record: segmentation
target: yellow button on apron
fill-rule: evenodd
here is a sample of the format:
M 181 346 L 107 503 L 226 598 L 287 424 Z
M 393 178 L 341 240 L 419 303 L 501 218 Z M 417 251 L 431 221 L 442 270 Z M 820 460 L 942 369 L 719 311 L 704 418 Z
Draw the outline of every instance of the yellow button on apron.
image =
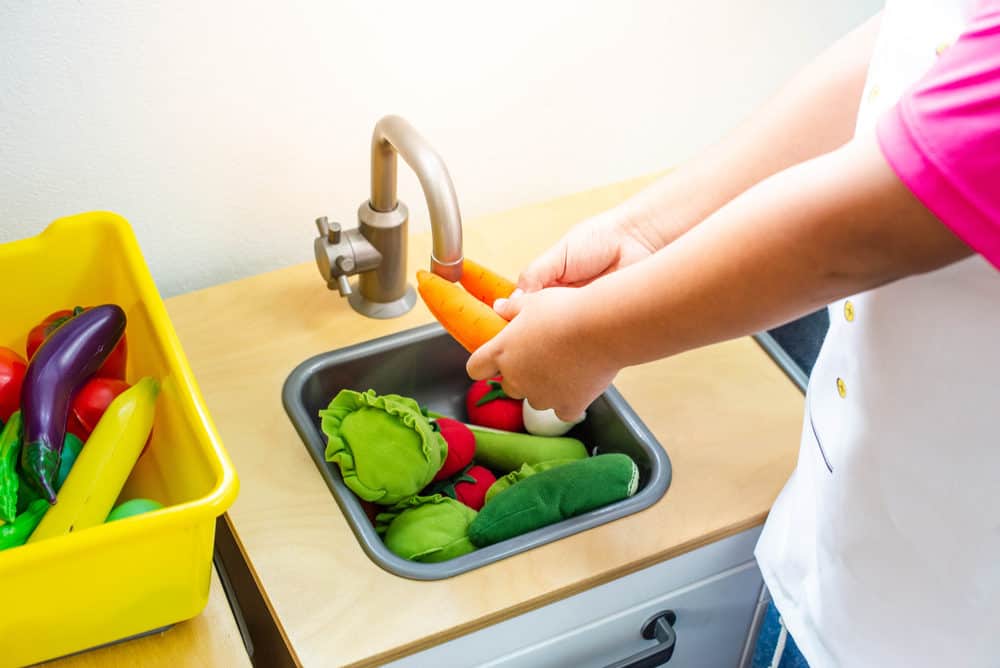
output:
M 951 42 L 943 42 L 937 46 L 935 50 L 936 56 L 940 56 L 951 46 Z
M 868 101 L 873 102 L 877 99 L 880 93 L 880 87 L 877 85 L 873 85 L 869 91 L 868 96 Z
M 846 385 L 843 379 L 838 377 L 836 380 L 836 384 L 839 395 L 843 398 L 847 397 L 846 396 Z
M 844 316 L 847 321 L 850 322 L 854 321 L 855 313 L 853 303 L 849 300 L 846 300 L 844 304 Z

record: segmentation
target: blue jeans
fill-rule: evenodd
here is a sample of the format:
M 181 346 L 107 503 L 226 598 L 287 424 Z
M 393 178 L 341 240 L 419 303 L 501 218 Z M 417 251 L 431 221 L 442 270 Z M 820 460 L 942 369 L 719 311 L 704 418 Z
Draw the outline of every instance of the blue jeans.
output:
M 751 663 L 751 668 L 808 668 L 808 664 L 785 627 L 779 613 L 772 602 L 769 604 L 759 631 Z

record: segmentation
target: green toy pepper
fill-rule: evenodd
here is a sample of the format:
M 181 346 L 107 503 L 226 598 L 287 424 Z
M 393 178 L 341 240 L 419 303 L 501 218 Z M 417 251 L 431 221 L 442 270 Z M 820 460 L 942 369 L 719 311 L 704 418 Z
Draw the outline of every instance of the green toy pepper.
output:
M 447 454 L 447 443 L 433 427 L 414 400 L 393 394 L 379 396 L 372 390 L 362 393 L 342 389 L 325 410 L 319 412 L 322 430 L 328 437 L 325 459 L 339 466 L 345 484 L 362 499 L 384 505 L 392 505 L 416 494 L 430 482 L 441 467 Z
M 20 411 L 15 411 L 10 417 L 0 434 L 0 520 L 10 523 L 14 521 L 17 513 L 18 490 L 20 481 L 16 469 L 16 464 L 21 445 L 21 431 L 22 423 Z
M 37 499 L 29 505 L 27 510 L 18 516 L 13 523 L 0 526 L 0 551 L 24 544 L 41 521 L 51 505 L 44 499 Z
M 454 499 L 436 494 L 432 496 L 412 496 L 376 518 L 376 531 L 383 535 L 383 540 L 390 551 L 406 559 L 423 562 L 441 562 L 469 553 L 475 549 L 468 537 L 468 527 L 477 515 L 476 511 Z
M 479 548 L 499 542 L 583 513 L 628 497 L 634 494 L 638 485 L 639 474 L 637 466 L 626 454 L 611 453 L 574 461 L 535 474 L 519 482 L 493 498 L 482 509 L 469 528 L 469 540 Z

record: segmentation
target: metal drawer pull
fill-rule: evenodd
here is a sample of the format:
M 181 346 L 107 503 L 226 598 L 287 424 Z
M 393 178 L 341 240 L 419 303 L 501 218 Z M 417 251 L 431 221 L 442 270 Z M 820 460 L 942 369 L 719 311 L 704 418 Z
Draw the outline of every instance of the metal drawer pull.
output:
M 659 642 L 654 646 L 633 655 L 627 658 L 609 665 L 607 668 L 651 668 L 665 664 L 671 659 L 676 645 L 676 633 L 673 626 L 676 622 L 676 614 L 671 610 L 659 612 L 646 621 L 641 628 L 642 638 L 655 639 Z

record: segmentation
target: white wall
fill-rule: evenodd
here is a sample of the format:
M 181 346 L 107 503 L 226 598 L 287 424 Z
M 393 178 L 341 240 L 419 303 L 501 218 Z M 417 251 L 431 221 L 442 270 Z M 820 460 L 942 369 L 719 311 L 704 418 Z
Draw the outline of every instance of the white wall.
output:
M 323 213 L 353 224 L 356 207 L 367 196 L 370 131 L 381 114 L 398 113 L 411 120 L 447 160 L 466 218 L 658 170 L 691 154 L 739 120 L 800 65 L 877 8 L 880 0 L 677 0 L 653 2 L 447 2 L 428 0 L 401 2 L 221 2 L 133 0 L 129 2 L 33 2 L 0 0 L 0 241 L 32 235 L 57 216 L 98 208 L 115 210 L 131 220 L 161 290 L 167 295 L 311 259 L 312 218 Z M 401 167 L 401 193 L 418 225 L 427 219 L 415 178 Z

